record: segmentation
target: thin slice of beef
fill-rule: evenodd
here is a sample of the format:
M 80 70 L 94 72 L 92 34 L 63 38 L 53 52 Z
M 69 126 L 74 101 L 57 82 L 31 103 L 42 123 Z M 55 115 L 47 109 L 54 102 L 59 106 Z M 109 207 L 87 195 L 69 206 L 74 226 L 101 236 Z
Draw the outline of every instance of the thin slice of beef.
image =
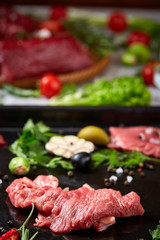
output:
M 135 150 L 140 152 L 144 154 L 144 155 L 151 156 L 158 158 L 160 158 L 160 128 L 145 126 L 137 126 L 133 127 L 110 127 L 109 129 L 111 142 L 108 145 L 109 148 L 119 149 L 124 150 L 133 151 Z
M 46 176 L 42 175 L 40 175 L 33 181 L 29 179 L 30 178 L 25 177 L 18 179 L 14 180 L 11 184 L 6 190 L 8 192 L 10 200 L 15 207 L 18 207 L 23 208 L 31 206 L 31 204 L 36 202 L 36 201 L 39 196 L 39 199 L 45 194 L 53 189 L 57 188 L 58 184 L 58 179 L 55 177 L 51 175 Z
M 35 225 L 41 227 L 45 225 L 49 226 L 52 231 L 59 233 L 69 232 L 73 230 L 86 229 L 92 226 L 98 231 L 104 230 L 109 224 L 102 221 L 102 219 L 113 216 L 114 217 L 126 217 L 138 215 L 142 215 L 144 213 L 144 209 L 140 204 L 140 198 L 135 192 L 131 192 L 125 196 L 121 196 L 120 192 L 110 189 L 89 190 L 86 186 L 80 188 L 76 190 L 63 192 L 59 195 L 57 199 L 53 201 L 53 207 L 50 215 L 45 217 L 45 214 L 40 213 L 40 219 L 38 218 Z M 101 222 L 103 225 L 103 229 L 100 225 Z
M 57 74 L 72 72 L 86 68 L 92 65 L 93 62 L 90 57 L 87 50 L 82 43 L 66 32 L 65 35 L 53 36 L 49 38 L 41 39 L 36 38 L 19 40 L 7 40 L 0 43 L 1 61 L 1 78 L 8 82 L 13 82 L 14 80 L 21 79 L 25 78 L 38 77 L 47 72 L 51 72 Z
M 47 225 L 54 232 L 61 233 L 79 229 L 85 229 L 93 226 L 98 231 L 103 231 L 109 226 L 115 223 L 115 217 L 126 217 L 138 215 L 143 215 L 144 210 L 140 203 L 140 197 L 135 192 L 131 192 L 124 196 L 122 196 L 120 192 L 110 189 L 101 189 L 95 190 L 86 184 L 78 189 L 70 191 L 62 190 L 57 184 L 56 178 L 52 176 L 44 176 L 42 175 L 37 177 L 34 181 L 32 181 L 26 177 L 14 180 L 6 190 L 12 203 L 16 207 L 22 207 L 20 208 L 29 207 L 33 203 L 40 212 L 37 219 L 35 225 L 41 227 Z

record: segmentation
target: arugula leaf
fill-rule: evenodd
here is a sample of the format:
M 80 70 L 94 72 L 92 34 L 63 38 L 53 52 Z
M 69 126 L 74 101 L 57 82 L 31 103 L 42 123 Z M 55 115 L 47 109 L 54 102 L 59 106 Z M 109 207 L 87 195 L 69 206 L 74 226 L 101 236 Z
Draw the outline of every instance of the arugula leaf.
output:
M 146 156 L 141 153 L 137 151 L 132 152 L 126 151 L 123 152 L 112 149 L 104 149 L 97 152 L 92 153 L 91 156 L 92 162 L 92 166 L 94 169 L 98 167 L 102 164 L 105 164 L 112 168 L 120 167 L 129 168 L 134 168 L 138 167 L 140 163 L 142 163 L 146 160 L 160 162 L 160 159 L 153 158 Z

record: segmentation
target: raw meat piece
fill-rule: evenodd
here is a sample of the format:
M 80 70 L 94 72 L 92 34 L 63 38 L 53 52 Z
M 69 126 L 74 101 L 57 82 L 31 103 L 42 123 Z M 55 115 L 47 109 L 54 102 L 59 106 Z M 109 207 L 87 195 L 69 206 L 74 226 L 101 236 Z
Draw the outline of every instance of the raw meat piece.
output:
M 5 146 L 7 143 L 1 134 L 0 135 L 0 146 Z
M 107 147 L 110 148 L 125 150 L 132 151 L 136 150 L 144 154 L 144 155 L 151 156 L 158 158 L 160 158 L 160 128 L 145 126 L 137 126 L 135 127 L 110 127 L 109 129 L 111 142 L 109 143 Z
M 76 190 L 69 191 L 63 190 L 59 187 L 57 187 L 57 182 L 55 177 L 51 176 L 46 176 L 40 175 L 33 181 L 25 177 L 23 178 L 14 180 L 6 190 L 12 203 L 16 207 L 22 207 L 20 208 L 29 207 L 33 203 L 40 212 L 37 219 L 35 225 L 41 227 L 47 225 L 54 232 L 61 233 L 79 229 L 85 229 L 93 226 L 98 231 L 103 231 L 109 226 L 115 223 L 115 217 L 126 217 L 138 215 L 143 215 L 144 210 L 140 203 L 140 197 L 135 192 L 131 192 L 124 196 L 122 196 L 120 192 L 110 189 L 101 189 L 95 190 L 86 184 Z
M 22 32 L 31 32 L 35 30 L 37 26 L 37 23 L 32 19 L 28 16 L 18 12 L 18 11 L 10 7 L 6 6 L 0 6 L 0 38 L 7 38 L 14 37 L 17 33 Z
M 37 184 L 38 186 L 39 187 L 50 186 L 54 188 L 57 188 L 59 183 L 57 178 L 51 175 L 45 176 L 47 175 L 39 175 L 39 176 L 35 178 L 33 182 Z
M 87 51 L 83 44 L 67 33 L 65 36 L 53 36 L 49 38 L 41 39 L 36 38 L 21 40 L 7 40 L 0 43 L 1 61 L 1 78 L 8 82 L 12 82 L 16 79 L 21 79 L 25 78 L 38 77 L 47 72 L 51 72 L 56 74 L 72 72 L 86 68 L 92 65 L 93 62 L 89 56 Z
M 43 194 L 46 194 L 46 192 L 58 187 L 58 179 L 51 175 L 46 176 L 42 175 L 40 175 L 33 181 L 29 179 L 30 178 L 25 177 L 18 179 L 14 180 L 12 183 L 6 190 L 9 194 L 9 197 L 12 203 L 15 207 L 19 207 L 23 208 L 28 207 L 38 199 L 36 198 L 43 196 Z M 52 184 L 53 181 L 53 186 Z
M 89 190 L 86 186 L 75 190 L 63 192 L 59 195 L 57 199 L 53 201 L 53 207 L 50 215 L 46 217 L 46 215 L 41 213 L 39 215 L 35 225 L 41 227 L 45 225 L 49 226 L 52 231 L 59 233 L 69 232 L 73 230 L 84 229 L 88 228 L 92 226 L 98 231 L 104 230 L 110 224 L 103 223 L 103 228 L 100 227 L 98 223 L 101 223 L 102 219 L 113 216 L 114 217 L 125 217 L 138 215 L 142 215 L 144 212 L 144 210 L 140 204 L 140 200 L 138 195 L 136 193 L 132 192 L 122 197 L 120 193 L 121 192 L 110 189 Z

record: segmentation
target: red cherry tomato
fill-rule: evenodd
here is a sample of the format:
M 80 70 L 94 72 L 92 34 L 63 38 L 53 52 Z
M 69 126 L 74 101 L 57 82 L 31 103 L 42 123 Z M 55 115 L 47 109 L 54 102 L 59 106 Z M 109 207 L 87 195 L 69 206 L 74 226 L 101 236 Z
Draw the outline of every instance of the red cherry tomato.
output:
M 128 36 L 127 43 L 127 45 L 130 45 L 134 43 L 142 43 L 146 45 L 147 46 L 151 45 L 150 44 L 151 39 L 150 35 L 144 32 L 138 31 L 133 31 L 135 32 L 131 32 Z
M 125 29 L 126 31 L 127 25 L 128 25 L 126 15 L 121 12 L 114 12 L 112 13 L 111 13 L 108 19 L 108 28 L 112 31 L 116 33 L 123 32 Z
M 50 18 L 54 20 L 62 20 L 67 18 L 67 8 L 65 6 L 61 5 L 56 5 L 58 6 L 53 6 L 51 7 Z
M 142 75 L 144 82 L 148 85 L 154 85 L 154 71 L 155 67 L 159 64 L 158 63 L 157 61 L 152 61 L 154 62 L 151 62 L 145 65 L 142 70 Z
M 47 20 L 49 21 L 45 21 L 40 24 L 39 28 L 42 29 L 46 29 L 50 31 L 56 33 L 54 32 L 59 32 L 63 30 L 64 30 L 64 28 L 61 23 L 60 21 L 56 20 Z
M 45 74 L 41 77 L 40 82 L 40 91 L 42 95 L 48 98 L 50 98 L 54 96 L 59 94 L 62 87 L 62 83 L 59 78 L 55 75 L 51 73 L 46 73 L 48 74 Z

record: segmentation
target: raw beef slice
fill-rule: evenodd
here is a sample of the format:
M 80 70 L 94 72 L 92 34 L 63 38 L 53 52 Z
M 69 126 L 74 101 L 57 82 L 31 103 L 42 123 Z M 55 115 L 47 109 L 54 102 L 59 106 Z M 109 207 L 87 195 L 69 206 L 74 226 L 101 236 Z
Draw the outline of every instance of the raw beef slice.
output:
M 144 210 L 140 203 L 140 197 L 135 192 L 131 192 L 122 197 L 121 192 L 110 189 L 100 189 L 96 190 L 92 188 L 87 184 L 75 190 L 70 191 L 65 189 L 64 190 L 59 187 L 57 177 L 39 175 L 34 181 L 32 181 L 26 177 L 14 180 L 6 190 L 12 203 L 15 207 L 19 207 L 23 208 L 31 206 L 32 202 L 39 211 L 35 226 L 41 227 L 47 225 L 54 232 L 60 233 L 69 232 L 73 230 L 84 229 L 88 228 L 92 226 L 98 231 L 103 231 L 109 226 L 115 223 L 115 217 L 126 217 L 140 215 L 144 214 Z
M 9 38 L 14 37 L 17 35 L 15 34 L 26 32 L 32 32 L 37 28 L 37 24 L 35 20 L 27 15 L 23 14 L 19 12 L 15 9 L 11 7 L 7 6 L 0 6 L 0 38 Z
M 49 38 L 43 39 L 39 39 L 35 38 L 22 40 L 7 40 L 0 42 L 1 61 L 1 78 L 8 82 L 12 82 L 16 79 L 20 79 L 32 77 L 38 77 L 47 72 L 51 72 L 57 74 L 72 72 L 86 68 L 92 65 L 93 62 L 90 57 L 86 49 L 83 44 L 67 33 L 65 36 L 53 36 Z
M 138 126 L 134 127 L 110 127 L 109 129 L 111 142 L 108 145 L 109 148 L 119 149 L 124 150 L 133 151 L 135 150 L 140 152 L 144 154 L 144 155 L 151 156 L 158 158 L 160 158 L 160 128 L 145 126 Z

